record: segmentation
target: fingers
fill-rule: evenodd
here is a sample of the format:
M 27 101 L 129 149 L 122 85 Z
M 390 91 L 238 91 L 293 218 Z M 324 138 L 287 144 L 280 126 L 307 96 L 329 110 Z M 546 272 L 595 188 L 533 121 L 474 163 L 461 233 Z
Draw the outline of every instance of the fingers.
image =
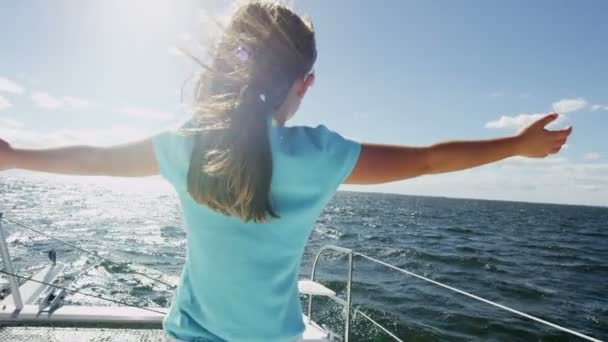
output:
M 555 146 L 560 145 L 560 146 L 567 142 L 568 136 L 566 135 L 558 135 L 553 139 Z
M 564 129 L 557 130 L 553 130 L 550 132 L 564 136 L 568 136 L 572 131 L 573 130 L 572 126 L 570 126 Z
M 557 119 L 559 115 L 556 113 L 551 113 L 536 121 L 535 125 L 537 125 L 544 128 L 545 127 L 549 124 Z
M 562 146 L 563 145 L 558 145 L 560 146 L 555 147 L 552 149 L 550 151 L 551 154 L 555 154 L 559 152 L 561 150 Z
M 551 154 L 555 154 L 559 152 L 567 141 L 567 139 L 572 130 L 571 126 L 570 128 L 558 131 L 550 132 L 555 135 L 555 141 L 553 146 L 549 153 Z
M 569 128 L 559 130 L 551 131 L 547 131 L 555 141 L 562 144 L 565 143 L 565 142 L 572 132 L 572 126 L 568 127 Z

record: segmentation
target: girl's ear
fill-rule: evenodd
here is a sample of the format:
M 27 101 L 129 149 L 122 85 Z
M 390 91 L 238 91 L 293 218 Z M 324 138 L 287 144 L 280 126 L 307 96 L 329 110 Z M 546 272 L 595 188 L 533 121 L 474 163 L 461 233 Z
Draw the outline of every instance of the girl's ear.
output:
M 303 97 L 306 93 L 308 90 L 314 83 L 315 78 L 314 73 L 311 73 L 307 75 L 302 79 L 297 81 L 298 83 L 298 90 L 297 92 L 298 96 Z

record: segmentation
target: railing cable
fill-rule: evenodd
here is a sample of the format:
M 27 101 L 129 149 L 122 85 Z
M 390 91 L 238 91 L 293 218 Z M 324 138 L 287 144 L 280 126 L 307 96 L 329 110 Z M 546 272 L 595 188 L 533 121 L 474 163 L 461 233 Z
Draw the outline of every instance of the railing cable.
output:
M 554 328 L 571 334 L 590 341 L 598 342 L 602 342 L 602 341 L 556 324 L 511 308 L 506 306 L 483 298 L 459 289 L 450 286 L 417 274 L 400 268 L 369 256 L 357 252 L 353 252 L 353 254 L 357 255 L 390 268 L 433 284 L 461 294 L 473 299 L 486 303 L 515 314 Z
M 30 281 L 44 285 L 63 290 L 67 292 L 79 294 L 85 296 L 91 297 L 110 302 L 140 309 L 164 315 L 166 315 L 166 312 L 161 311 L 128 303 L 124 301 L 117 300 L 109 298 L 99 295 L 89 293 L 77 290 L 69 289 L 69 288 L 53 284 L 41 281 L 28 277 L 5 271 L 6 270 L 0 270 L 0 273 L 17 278 L 23 280 Z
M 61 239 L 49 234 L 43 232 L 26 224 L 16 220 L 9 218 L 4 217 L 5 220 L 21 227 L 29 230 L 64 244 L 82 252 L 90 255 L 115 265 L 125 265 L 129 263 L 123 262 L 119 262 L 111 260 L 100 255 L 96 252 L 91 251 L 87 250 L 67 241 Z M 158 283 L 165 285 L 171 289 L 175 289 L 176 286 L 160 279 L 162 275 L 157 278 L 151 276 L 141 272 L 136 271 L 131 268 L 132 273 L 141 276 Z

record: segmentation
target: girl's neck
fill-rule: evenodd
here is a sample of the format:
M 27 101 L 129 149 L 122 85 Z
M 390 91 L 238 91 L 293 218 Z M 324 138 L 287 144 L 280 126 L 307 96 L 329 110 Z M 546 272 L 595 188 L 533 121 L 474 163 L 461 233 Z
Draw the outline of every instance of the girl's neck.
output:
M 283 118 L 279 117 L 278 118 L 273 116 L 272 118 L 271 116 L 271 125 L 274 126 L 282 127 L 285 125 L 285 121 Z

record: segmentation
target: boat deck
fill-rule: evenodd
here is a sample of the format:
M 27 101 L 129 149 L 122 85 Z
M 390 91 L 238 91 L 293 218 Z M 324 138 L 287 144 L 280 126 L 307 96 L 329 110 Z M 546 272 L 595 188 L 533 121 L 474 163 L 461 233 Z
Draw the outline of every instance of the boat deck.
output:
M 42 341 L 49 342 L 161 342 L 165 342 L 165 335 L 163 331 L 158 329 L 117 329 L 95 328 L 38 327 L 24 326 L 17 326 L 15 327 L 4 327 L 0 328 L 0 342 L 13 342 L 17 341 L 24 342 L 38 342 Z
M 0 327 L 0 342 L 38 342 L 42 341 L 49 342 L 165 342 L 165 334 L 163 330 L 159 329 L 125 329 L 101 328 L 50 327 L 13 326 L 15 327 Z M 322 332 L 312 326 L 308 326 L 304 337 L 304 341 L 309 342 L 322 342 L 329 341 Z
M 45 341 L 78 342 L 101 341 L 105 342 L 116 341 L 165 341 L 165 336 L 162 327 L 162 321 L 166 314 L 166 308 L 149 308 L 102 306 L 59 305 L 50 310 L 44 303 L 45 311 L 41 311 L 41 306 L 34 304 L 42 293 L 54 290 L 49 286 L 36 283 L 37 279 L 45 279 L 45 283 L 52 282 L 63 268 L 63 264 L 51 264 L 34 276 L 31 280 L 15 289 L 24 304 L 19 310 L 14 302 L 14 298 L 12 294 L 0 300 L 0 342 L 9 341 Z M 329 341 L 328 332 L 302 314 L 305 325 L 305 330 L 303 337 L 303 342 L 320 342 Z M 298 285 L 300 293 L 309 295 L 334 296 L 335 292 L 316 282 L 304 279 L 299 281 Z M 62 300 L 64 295 L 59 294 L 55 298 Z
M 31 321 L 24 324 L 24 322 L 9 322 L 16 324 L 13 326 L 0 326 L 0 342 L 40 342 L 38 341 L 52 342 L 164 342 L 166 336 L 163 330 L 158 327 L 146 327 L 142 325 L 143 328 L 114 328 L 90 326 L 90 323 L 82 322 L 55 322 L 59 326 L 32 326 L 31 323 L 36 323 L 53 324 L 53 322 L 39 322 Z M 309 323 L 307 318 L 304 314 L 303 316 L 306 327 L 303 337 L 303 342 L 328 342 L 327 333 L 313 322 Z M 137 327 L 138 323 L 130 323 L 130 327 Z M 83 326 L 78 327 L 79 323 Z

